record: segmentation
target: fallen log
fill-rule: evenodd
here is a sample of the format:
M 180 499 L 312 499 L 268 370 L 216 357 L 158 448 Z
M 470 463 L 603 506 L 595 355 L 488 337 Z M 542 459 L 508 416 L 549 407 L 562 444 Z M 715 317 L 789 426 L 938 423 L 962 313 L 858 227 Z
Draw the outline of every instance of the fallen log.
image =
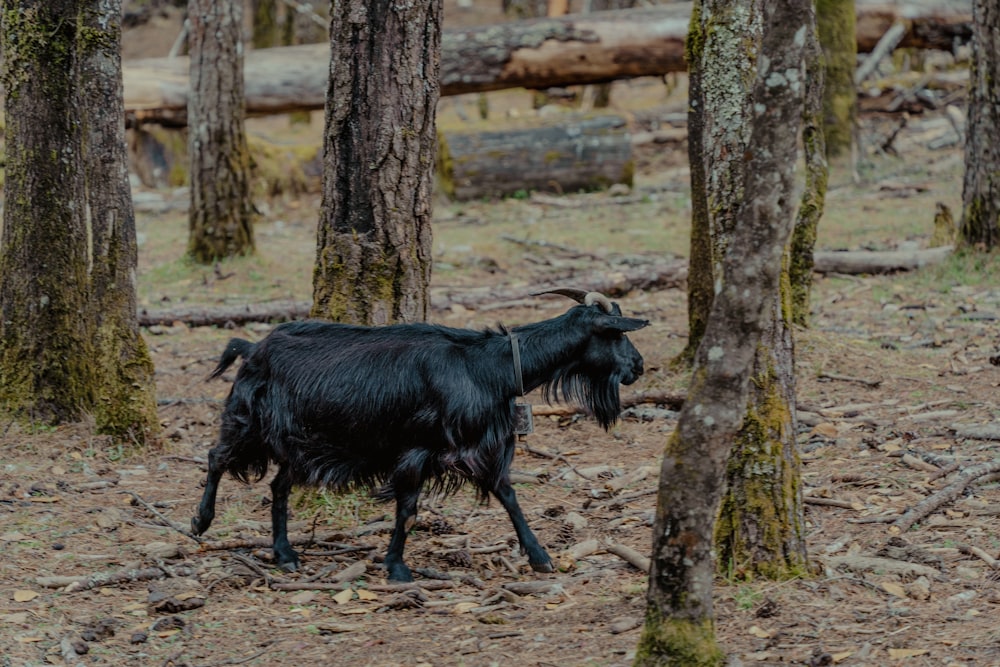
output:
M 180 323 L 190 326 L 239 326 L 254 322 L 280 322 L 308 318 L 312 305 L 310 301 L 281 300 L 256 304 L 225 305 L 196 305 L 161 309 L 141 307 L 137 313 L 140 326 L 170 326 Z M 652 290 L 678 288 L 686 283 L 688 266 L 685 258 L 618 265 L 588 277 L 580 276 L 573 279 L 580 288 L 604 293 L 612 297 L 620 297 L 634 290 Z M 944 260 L 952 253 L 952 245 L 922 250 L 873 252 L 869 251 L 835 251 L 816 252 L 814 269 L 817 273 L 878 274 L 918 269 Z M 523 286 L 489 286 L 477 288 L 431 288 L 431 308 L 441 311 L 456 305 L 471 309 L 523 304 L 530 292 L 543 290 L 545 285 L 536 285 L 530 288 Z
M 529 128 L 486 132 L 473 130 L 441 133 L 438 149 L 438 181 L 444 193 L 455 200 L 468 200 L 486 197 L 502 197 L 521 192 L 546 191 L 559 193 L 598 190 L 620 182 L 632 187 L 634 165 L 626 120 L 620 116 L 574 117 L 568 119 L 561 116 L 547 124 Z
M 827 251 L 814 253 L 814 271 L 818 273 L 868 274 L 881 274 L 902 271 L 914 270 L 944 261 L 953 252 L 953 246 L 949 245 L 926 249 L 890 251 Z
M 655 7 L 569 15 L 470 28 L 446 29 L 442 36 L 441 94 L 445 96 L 520 87 L 537 88 L 596 83 L 642 76 L 655 76 L 687 70 L 682 51 L 691 8 L 690 3 L 672 3 Z M 329 68 L 329 44 L 322 43 L 248 51 L 244 62 L 246 113 L 257 115 L 324 108 Z M 971 8 L 965 4 L 959 12 L 947 6 L 935 7 L 859 3 L 856 11 L 858 52 L 869 53 L 892 25 L 900 22 L 908 28 L 897 46 L 950 50 L 971 40 Z M 129 125 L 148 122 L 180 127 L 186 124 L 189 60 L 185 57 L 134 60 L 123 64 L 125 108 Z
M 182 323 L 188 326 L 238 326 L 253 322 L 279 322 L 307 318 L 311 309 L 311 302 L 282 300 L 257 304 L 227 305 L 197 305 L 164 309 L 140 308 L 138 312 L 139 325 L 146 327 L 157 325 L 166 326 Z M 684 284 L 687 276 L 687 261 L 682 259 L 653 261 L 647 264 L 612 266 L 607 270 L 588 277 L 582 276 L 574 278 L 574 284 L 589 291 L 599 291 L 612 297 L 619 297 L 633 290 L 677 288 Z M 445 310 L 456 304 L 473 310 L 487 304 L 521 303 L 532 292 L 547 289 L 545 284 L 531 286 L 509 286 L 474 288 L 431 288 L 431 307 L 436 310 Z

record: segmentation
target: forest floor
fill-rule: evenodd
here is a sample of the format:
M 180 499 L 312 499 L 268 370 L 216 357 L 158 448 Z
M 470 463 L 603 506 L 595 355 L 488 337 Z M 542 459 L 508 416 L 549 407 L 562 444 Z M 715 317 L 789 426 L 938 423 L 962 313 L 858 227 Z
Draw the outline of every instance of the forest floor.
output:
M 471 493 L 425 498 L 406 553 L 419 587 L 402 590 L 387 584 L 381 564 L 392 508 L 358 495 L 298 493 L 290 533 L 302 541 L 302 569 L 291 575 L 269 565 L 269 487 L 223 480 L 216 521 L 200 543 L 183 534 L 195 509 L 228 381 L 204 381 L 230 335 L 259 340 L 271 325 L 234 328 L 158 326 L 143 330 L 154 359 L 162 429 L 154 445 L 139 452 L 111 444 L 85 424 L 54 427 L 4 424 L 0 444 L 0 667 L 52 664 L 212 667 L 224 665 L 492 666 L 630 665 L 645 609 L 646 574 L 615 553 L 626 547 L 649 554 L 661 450 L 676 424 L 675 399 L 683 398 L 686 374 L 670 364 L 687 340 L 685 291 L 678 288 L 631 290 L 618 300 L 625 312 L 653 322 L 631 337 L 646 359 L 646 375 L 622 395 L 657 394 L 662 403 L 640 403 L 608 433 L 574 411 L 541 417 L 514 460 L 521 506 L 560 570 L 547 576 L 530 572 L 499 504 L 478 505 Z M 1000 666 L 1000 482 L 976 467 L 1000 461 L 1000 259 L 964 253 L 916 272 L 869 276 L 816 276 L 811 327 L 796 331 L 798 427 L 812 576 L 786 581 L 745 580 L 736 564 L 717 578 L 714 598 L 718 638 L 733 665 Z M 635 188 L 624 197 L 595 194 L 435 204 L 434 322 L 452 326 L 512 325 L 558 315 L 569 302 L 526 296 L 536 286 L 624 274 L 624 268 L 686 254 L 689 208 L 683 145 L 640 147 Z M 206 268 L 185 262 L 186 204 L 183 194 L 137 190 L 141 306 L 226 304 L 309 298 L 319 198 L 315 193 L 287 194 L 261 205 L 257 255 Z M 818 247 L 825 250 L 917 248 L 928 245 L 937 201 L 960 211 L 962 151 L 926 148 L 950 130 L 943 113 L 913 117 L 894 140 L 899 156 L 865 154 L 856 183 L 845 165 L 835 165 Z M 949 499 L 905 531 L 890 523 L 930 495 L 955 488 Z M 869 145 L 887 136 L 899 122 L 890 116 L 864 120 Z M 477 306 L 447 299 L 464 291 L 480 294 Z M 624 96 L 650 85 L 636 82 L 615 89 Z M 253 131 L 279 131 L 276 120 Z M 490 300 L 490 292 L 524 295 Z
M 640 405 L 607 434 L 581 414 L 541 417 L 513 464 L 525 477 L 516 488 L 533 527 L 561 567 L 555 575 L 531 573 L 499 504 L 478 506 L 471 494 L 425 499 L 406 553 L 411 566 L 449 578 L 419 577 L 416 591 L 388 588 L 379 561 L 387 543 L 387 508 L 360 495 L 299 494 L 291 534 L 306 541 L 301 572 L 284 574 L 269 566 L 269 487 L 223 481 L 217 520 L 201 544 L 181 534 L 194 510 L 228 381 L 203 381 L 229 336 L 261 338 L 270 325 L 236 328 L 157 326 L 144 331 L 155 361 L 162 430 L 156 445 L 139 453 L 113 446 L 84 425 L 26 428 L 4 424 L 0 478 L 0 638 L 0 665 L 78 664 L 188 666 L 298 664 L 407 665 L 629 665 L 640 631 L 647 576 L 608 549 L 623 546 L 649 553 L 660 453 L 677 420 L 668 398 L 682 396 L 687 376 L 670 365 L 686 341 L 685 292 L 672 288 L 630 292 L 619 300 L 626 313 L 650 319 L 653 325 L 631 336 L 647 360 L 647 374 L 623 396 L 655 391 L 666 403 Z M 1000 459 L 1000 364 L 998 258 L 964 254 L 917 272 L 875 276 L 816 276 L 811 328 L 797 331 L 798 417 L 812 576 L 790 581 L 745 581 L 736 566 L 716 581 L 717 633 L 733 664 L 870 665 L 1000 665 L 1000 568 L 1000 485 L 979 477 L 913 527 L 896 535 L 887 522 L 976 467 Z M 509 290 L 612 274 L 629 264 L 685 252 L 687 208 L 682 153 L 649 148 L 632 196 L 625 200 L 600 193 L 495 202 L 439 203 L 435 216 L 435 290 Z M 257 256 L 202 269 L 183 260 L 186 209 L 169 205 L 183 193 L 143 193 L 165 203 L 159 213 L 140 212 L 140 294 L 144 306 L 235 303 L 308 296 L 318 199 L 313 194 L 271 202 L 259 226 Z M 961 157 L 957 150 L 921 151 L 927 117 L 897 140 L 905 157 L 867 160 L 861 185 L 836 168 L 819 247 L 881 249 L 927 245 L 937 200 L 959 209 Z M 438 301 L 431 320 L 453 326 L 511 325 L 556 315 L 569 305 L 554 297 L 483 301 L 479 308 Z

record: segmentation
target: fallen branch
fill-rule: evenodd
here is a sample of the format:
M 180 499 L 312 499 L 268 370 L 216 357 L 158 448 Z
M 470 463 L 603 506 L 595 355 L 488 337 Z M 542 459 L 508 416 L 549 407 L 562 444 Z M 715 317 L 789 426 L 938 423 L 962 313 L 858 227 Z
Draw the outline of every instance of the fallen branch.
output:
M 99 573 L 83 577 L 75 576 L 46 576 L 36 577 L 35 581 L 38 585 L 48 588 L 63 588 L 65 592 L 74 592 L 115 585 L 173 577 L 185 577 L 192 576 L 194 572 L 193 568 L 183 567 L 171 568 L 161 567 L 151 567 L 149 568 L 134 568 L 105 573 Z
M 814 256 L 815 261 L 814 270 L 818 273 L 864 274 L 880 274 L 919 269 L 932 264 L 940 263 L 952 254 L 954 247 L 949 245 L 920 250 L 898 251 L 831 251 L 816 252 Z
M 834 507 L 859 511 L 865 509 L 859 503 L 830 498 L 817 497 L 811 496 L 804 496 L 803 501 L 808 504 Z
M 890 532 L 897 534 L 904 532 L 943 505 L 954 501 L 971 483 L 980 478 L 990 474 L 1000 472 L 1000 461 L 994 461 L 973 466 L 957 474 L 954 481 L 946 487 L 922 500 L 896 519 L 890 527 Z
M 179 526 L 160 512 L 153 506 L 136 493 L 128 490 L 119 491 L 119 493 L 130 495 L 135 503 L 142 505 L 146 510 L 152 514 L 166 526 L 186 537 L 200 544 L 206 541 L 202 537 L 195 535 L 189 531 Z
M 637 551 L 629 547 L 613 543 L 606 543 L 605 550 L 623 559 L 637 569 L 643 572 L 649 572 L 651 562 L 649 558 L 641 554 Z
M 925 576 L 938 578 L 941 574 L 936 568 L 925 565 L 881 557 L 850 555 L 850 556 L 825 557 L 827 565 L 832 569 L 842 567 L 854 571 L 869 571 L 905 575 Z

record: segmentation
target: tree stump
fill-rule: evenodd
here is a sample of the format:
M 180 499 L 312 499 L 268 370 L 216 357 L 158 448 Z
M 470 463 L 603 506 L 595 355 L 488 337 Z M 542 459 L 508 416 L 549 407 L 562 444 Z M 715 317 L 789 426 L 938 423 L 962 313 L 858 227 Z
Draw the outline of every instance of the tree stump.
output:
M 619 116 L 574 117 L 536 127 L 481 132 L 465 131 L 443 131 L 439 133 L 438 165 L 439 183 L 448 196 L 457 200 L 507 196 L 539 190 L 559 193 L 598 190 L 617 183 L 632 185 L 634 168 L 630 139 L 625 119 Z

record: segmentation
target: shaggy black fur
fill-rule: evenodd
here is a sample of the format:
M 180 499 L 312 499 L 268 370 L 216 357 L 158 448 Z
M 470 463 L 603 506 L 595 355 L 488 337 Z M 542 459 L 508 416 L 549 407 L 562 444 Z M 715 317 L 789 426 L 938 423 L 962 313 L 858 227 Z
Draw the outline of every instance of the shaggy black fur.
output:
M 323 486 L 337 490 L 357 486 L 375 489 L 380 498 L 397 500 L 396 523 L 385 560 L 390 580 L 409 581 L 412 575 L 402 559 L 405 540 L 422 488 L 448 493 L 471 481 L 484 501 L 492 493 L 505 507 L 533 569 L 552 572 L 552 562 L 524 520 L 508 477 L 515 444 L 512 422 L 516 391 L 509 333 L 505 329 L 477 331 L 419 324 L 366 327 L 311 321 L 282 324 L 258 344 L 232 338 L 211 377 L 218 377 L 241 356 L 244 360 L 226 402 L 218 444 L 210 451 L 208 479 L 192 528 L 199 535 L 212 523 L 218 483 L 225 472 L 246 483 L 263 477 L 272 461 L 280 468 L 271 484 L 274 555 L 285 569 L 296 569 L 299 558 L 287 541 L 287 499 L 292 485 Z M 648 325 L 648 321 L 623 317 L 616 303 L 609 313 L 596 306 L 576 306 L 557 318 L 513 328 L 519 337 L 525 391 L 541 386 L 546 400 L 573 399 L 584 405 L 607 430 L 620 414 L 619 384 L 632 384 L 643 372 L 643 359 L 625 334 Z

